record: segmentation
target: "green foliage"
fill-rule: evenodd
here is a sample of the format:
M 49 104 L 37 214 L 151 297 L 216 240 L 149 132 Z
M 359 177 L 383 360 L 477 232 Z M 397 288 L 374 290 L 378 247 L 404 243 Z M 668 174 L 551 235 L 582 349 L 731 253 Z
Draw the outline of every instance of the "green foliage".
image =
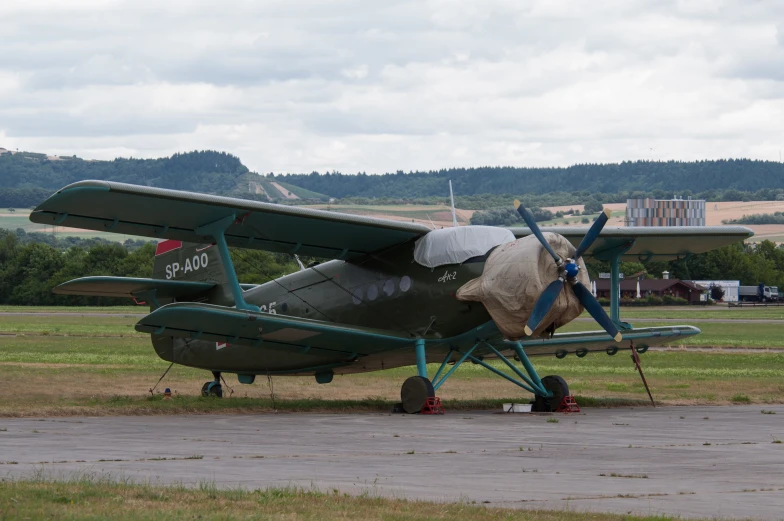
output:
M 784 245 L 778 247 L 775 243 L 766 240 L 755 245 L 738 243 L 701 254 L 691 256 L 686 259 L 668 262 L 628 263 L 621 263 L 620 270 L 627 276 L 643 271 L 648 272 L 648 277 L 659 278 L 664 270 L 670 271 L 671 278 L 689 280 L 739 280 L 741 285 L 756 285 L 762 282 L 771 286 L 784 287 Z M 608 263 L 589 260 L 585 263 L 591 277 L 596 278 L 599 273 L 611 271 Z
M 194 151 L 156 159 L 119 158 L 112 161 L 85 161 L 76 157 L 50 160 L 43 154 L 21 153 L 0 155 L 0 207 L 28 207 L 36 205 L 57 190 L 68 184 L 87 179 L 96 179 L 183 190 L 240 197 L 258 200 L 266 200 L 265 195 L 248 193 L 248 183 L 262 178 L 250 172 L 236 157 L 224 152 L 206 151 Z
M 725 293 L 724 289 L 720 286 L 714 284 L 710 286 L 709 291 L 710 298 L 714 301 L 720 301 L 724 298 Z
M 595 198 L 591 198 L 585 202 L 584 207 L 584 214 L 598 213 L 603 210 L 603 206 L 601 202 Z
M 249 284 L 261 284 L 298 270 L 298 266 L 290 255 L 269 253 L 264 251 L 256 250 L 232 249 L 231 255 L 237 277 L 241 282 Z M 303 257 L 301 260 L 306 264 L 311 260 Z
M 19 234 L 0 229 L 0 304 L 23 305 L 67 305 L 72 306 L 127 305 L 130 300 L 117 298 L 56 295 L 51 290 L 59 284 L 80 277 L 99 275 L 147 278 L 151 276 L 155 246 L 153 242 L 129 241 L 129 245 L 95 239 L 85 240 L 73 247 L 59 237 L 55 247 L 47 242 L 33 242 L 36 237 L 50 239 L 47 234 Z M 239 280 L 244 283 L 259 284 L 295 271 L 299 268 L 288 255 L 253 250 L 232 249 L 232 257 Z
M 623 192 L 623 198 L 649 196 L 660 198 L 672 197 L 674 191 L 685 196 L 699 195 L 711 200 L 741 200 L 745 197 L 762 200 L 774 200 L 778 194 L 784 193 L 784 165 L 776 162 L 735 159 L 729 160 L 684 162 L 629 161 L 616 164 L 581 164 L 563 168 L 527 168 L 505 167 L 458 168 L 424 172 L 398 172 L 380 175 L 328 173 L 322 175 L 317 173 L 268 176 L 278 182 L 282 181 L 333 197 L 397 197 L 401 198 L 444 197 L 448 195 L 448 180 L 452 181 L 455 193 L 459 196 L 473 196 L 481 194 L 552 194 L 554 189 L 566 189 L 572 194 L 583 192 L 582 197 L 561 204 L 579 204 L 595 193 L 612 194 Z M 604 202 L 618 202 L 615 197 L 598 199 Z
M 525 226 L 524 221 L 515 209 L 509 207 L 507 208 L 492 208 L 488 210 L 477 211 L 472 216 L 470 221 L 472 225 L 502 226 Z M 553 219 L 553 212 L 537 207 L 531 207 L 529 210 L 536 222 L 547 221 Z
M 722 221 L 726 224 L 752 224 L 756 225 L 769 224 L 784 224 L 784 212 L 776 212 L 774 213 L 766 213 L 760 214 L 744 215 L 740 218 L 736 219 Z
M 132 252 L 117 243 L 94 245 L 89 251 L 75 246 L 62 251 L 43 243 L 21 243 L 15 234 L 0 229 L 0 303 L 24 305 L 104 305 L 127 304 L 127 300 L 109 298 L 53 295 L 52 290 L 56 285 L 71 279 L 91 275 L 111 275 L 135 277 L 150 277 L 154 248 L 153 244 L 146 244 Z
M 5 233 L 15 233 L 18 242 L 23 245 L 27 244 L 38 243 L 46 244 L 60 250 L 66 250 L 72 247 L 77 247 L 83 249 L 88 249 L 94 246 L 101 245 L 113 245 L 118 243 L 114 241 L 97 237 L 87 238 L 60 234 L 56 235 L 47 233 L 37 232 L 27 232 L 21 228 L 17 228 L 15 232 L 0 229 L 0 234 Z M 129 239 L 123 242 L 123 246 L 129 251 L 134 251 L 153 241 L 142 239 Z
M 602 203 L 624 202 L 627 198 L 646 197 L 663 198 L 672 197 L 673 193 L 711 200 L 784 200 L 784 166 L 779 163 L 747 160 L 730 160 L 687 162 L 661 162 L 639 161 L 614 164 L 584 164 L 561 168 L 533 168 L 489 167 L 375 175 L 348 175 L 335 172 L 324 174 L 258 175 L 249 171 L 236 156 L 217 151 L 195 151 L 156 159 L 119 158 L 112 161 L 86 161 L 74 156 L 50 161 L 46 155 L 25 152 L 0 155 L 0 207 L 33 207 L 64 185 L 86 179 L 98 179 L 231 196 L 264 201 L 268 196 L 250 192 L 252 182 L 260 186 L 273 198 L 285 196 L 270 183 L 275 182 L 301 199 L 279 199 L 284 204 L 302 204 L 333 197 L 345 204 L 442 204 L 448 200 L 448 180 L 453 180 L 457 207 L 478 210 L 510 206 L 515 196 L 528 208 L 575 204 L 577 215 L 585 204 L 589 212 L 600 212 Z M 553 191 L 554 187 L 569 191 Z

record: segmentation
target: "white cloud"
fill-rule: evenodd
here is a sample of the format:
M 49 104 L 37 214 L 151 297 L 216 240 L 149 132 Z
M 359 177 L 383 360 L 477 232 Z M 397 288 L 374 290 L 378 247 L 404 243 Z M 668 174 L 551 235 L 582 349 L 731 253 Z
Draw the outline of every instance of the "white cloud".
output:
M 590 161 L 740 157 L 778 159 L 778 149 L 784 146 L 784 16 L 773 2 L 611 0 L 587 3 L 545 0 L 531 2 L 446 0 L 396 2 L 244 1 L 77 1 L 5 0 L 0 9 L 0 146 L 95 158 L 161 156 L 184 150 L 211 148 L 234 152 L 251 168 L 262 172 L 357 171 L 375 172 L 480 165 L 562 165 Z

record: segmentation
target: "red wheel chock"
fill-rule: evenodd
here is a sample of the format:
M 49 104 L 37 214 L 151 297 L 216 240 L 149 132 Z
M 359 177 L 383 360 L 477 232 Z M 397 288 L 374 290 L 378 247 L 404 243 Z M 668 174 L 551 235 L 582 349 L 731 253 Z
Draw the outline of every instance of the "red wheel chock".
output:
M 441 415 L 445 414 L 445 412 L 439 397 L 429 397 L 426 401 L 424 406 L 420 414 L 429 415 Z
M 561 403 L 557 408 L 556 412 L 567 413 L 577 413 L 581 412 L 581 409 L 575 400 L 574 395 L 568 395 L 563 398 Z

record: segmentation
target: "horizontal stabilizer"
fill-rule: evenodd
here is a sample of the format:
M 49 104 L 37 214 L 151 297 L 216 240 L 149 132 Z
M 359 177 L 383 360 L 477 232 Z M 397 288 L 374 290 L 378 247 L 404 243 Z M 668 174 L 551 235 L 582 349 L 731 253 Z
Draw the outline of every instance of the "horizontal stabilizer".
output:
M 204 282 L 157 279 L 100 276 L 92 276 L 72 280 L 59 285 L 52 290 L 55 294 L 136 298 L 155 289 L 155 298 L 176 298 L 180 299 L 194 297 L 213 288 L 216 284 Z
M 145 333 L 257 347 L 269 343 L 300 347 L 305 350 L 318 349 L 357 355 L 365 355 L 413 345 L 414 340 L 405 334 L 261 312 L 253 312 L 209 304 L 193 303 L 173 303 L 159 308 L 136 323 L 136 330 Z

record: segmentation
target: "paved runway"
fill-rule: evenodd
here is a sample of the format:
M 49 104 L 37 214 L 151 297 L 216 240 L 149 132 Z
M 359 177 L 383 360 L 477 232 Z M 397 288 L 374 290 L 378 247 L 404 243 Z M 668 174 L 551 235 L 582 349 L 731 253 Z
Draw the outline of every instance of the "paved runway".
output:
M 327 490 L 446 501 L 464 500 L 504 507 L 562 509 L 679 515 L 683 516 L 784 519 L 784 445 L 773 441 L 784 438 L 784 406 L 758 406 L 591 409 L 580 415 L 513 415 L 455 412 L 439 417 L 374 414 L 305 414 L 27 419 L 0 419 L 0 449 L 0 476 L 28 476 L 38 469 L 56 477 L 84 471 L 162 483 L 215 481 L 218 485 L 253 488 L 290 485 Z M 760 414 L 763 408 L 778 414 Z

